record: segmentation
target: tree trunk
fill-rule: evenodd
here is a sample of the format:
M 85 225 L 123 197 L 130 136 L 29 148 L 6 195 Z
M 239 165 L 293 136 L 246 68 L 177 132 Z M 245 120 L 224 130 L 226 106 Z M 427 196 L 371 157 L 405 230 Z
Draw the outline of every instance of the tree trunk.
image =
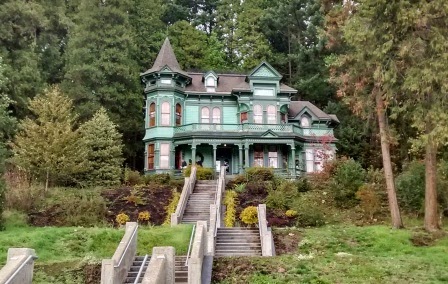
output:
M 48 191 L 49 179 L 49 171 L 47 168 L 46 176 L 45 189 L 44 193 L 45 191 L 45 195 Z
M 436 186 L 437 182 L 437 157 L 436 159 L 437 148 L 435 144 L 431 135 L 429 135 L 428 140 L 426 147 L 425 160 L 425 207 L 424 226 L 426 230 L 430 232 L 439 230 L 438 217 L 437 190 Z M 431 127 L 428 124 L 427 127 Z
M 387 192 L 392 222 L 392 227 L 397 229 L 403 227 L 403 225 L 396 195 L 393 172 L 391 162 L 387 127 L 386 122 L 384 106 L 384 103 L 381 96 L 381 92 L 379 90 L 375 90 L 375 95 L 376 107 L 380 133 L 380 137 L 382 154 L 384 173 L 385 175 Z

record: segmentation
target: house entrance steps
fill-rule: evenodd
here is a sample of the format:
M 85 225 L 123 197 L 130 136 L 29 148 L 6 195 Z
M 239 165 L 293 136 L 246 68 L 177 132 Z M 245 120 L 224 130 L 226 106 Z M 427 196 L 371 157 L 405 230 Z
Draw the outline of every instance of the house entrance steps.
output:
M 217 188 L 217 180 L 197 180 L 194 188 L 188 199 L 186 207 L 183 215 L 181 219 L 181 223 L 186 224 L 196 224 L 197 221 L 206 221 L 208 226 L 210 222 L 210 205 L 215 203 L 216 192 Z

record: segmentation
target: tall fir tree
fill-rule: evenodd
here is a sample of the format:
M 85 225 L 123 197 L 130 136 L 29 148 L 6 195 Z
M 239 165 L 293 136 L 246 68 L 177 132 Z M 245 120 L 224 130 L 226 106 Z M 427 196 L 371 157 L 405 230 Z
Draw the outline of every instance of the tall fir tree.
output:
M 73 178 L 75 174 L 82 171 L 85 163 L 86 151 L 79 142 L 79 134 L 74 129 L 76 118 L 74 114 L 72 101 L 66 96 L 61 94 L 60 90 L 56 86 L 30 101 L 29 108 L 34 117 L 28 117 L 21 121 L 19 127 L 19 131 L 15 137 L 12 147 L 14 155 L 12 159 L 13 163 L 23 168 L 40 181 L 45 181 L 47 190 L 50 182 L 60 184 L 77 182 Z
M 91 1 L 87 0 L 82 0 L 75 21 L 76 25 L 70 34 L 67 50 L 67 60 L 66 73 L 63 85 L 65 92 L 72 98 L 83 121 L 87 120 L 102 106 L 106 108 L 122 134 L 125 147 L 124 151 L 127 163 L 133 168 L 137 167 L 137 163 L 141 162 L 142 152 L 142 106 L 143 102 L 138 79 L 138 66 L 132 55 L 135 47 L 133 29 L 130 23 L 128 11 L 132 9 L 130 0 Z
M 121 168 L 123 160 L 122 155 L 122 149 L 121 134 L 117 131 L 116 126 L 109 118 L 104 108 L 100 108 L 90 120 L 81 125 L 80 130 L 80 144 L 87 150 L 86 165 L 85 165 L 81 183 L 87 186 L 113 186 L 120 184 L 121 172 Z

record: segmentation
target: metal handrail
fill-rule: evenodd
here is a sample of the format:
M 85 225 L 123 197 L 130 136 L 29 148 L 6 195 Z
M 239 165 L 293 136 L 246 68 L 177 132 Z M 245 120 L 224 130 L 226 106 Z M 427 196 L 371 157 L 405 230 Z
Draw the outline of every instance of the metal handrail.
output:
M 193 227 L 191 235 L 188 249 L 185 263 L 185 266 L 188 266 L 188 262 L 190 255 L 192 244 L 194 236 L 196 225 L 193 225 Z
M 134 282 L 134 284 L 135 284 L 139 283 L 139 279 L 144 267 L 148 257 L 148 254 L 146 254 L 144 258 L 141 267 L 140 265 L 139 271 Z
M 116 268 L 120 266 L 126 253 L 127 252 L 131 242 L 129 241 L 128 241 L 126 246 L 118 262 L 114 267 Z M 138 227 L 138 225 L 137 225 L 132 233 L 131 238 L 130 236 L 129 240 L 132 240 L 134 236 L 137 231 Z
M 5 284 L 9 284 L 24 266 L 32 259 L 34 260 L 39 258 L 37 256 L 29 255 L 23 263 L 22 261 L 22 263 L 8 279 L 9 280 L 6 280 Z

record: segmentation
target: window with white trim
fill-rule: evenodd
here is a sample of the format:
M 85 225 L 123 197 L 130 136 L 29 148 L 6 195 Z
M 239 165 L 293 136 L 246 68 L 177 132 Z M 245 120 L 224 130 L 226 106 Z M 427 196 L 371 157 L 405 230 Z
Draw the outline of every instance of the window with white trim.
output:
M 169 169 L 169 156 L 170 144 L 168 143 L 161 143 L 160 146 L 160 169 Z
M 201 110 L 201 123 L 210 123 L 210 111 L 208 107 L 203 107 Z
M 304 127 L 310 127 L 310 118 L 308 116 L 304 115 L 301 118 L 301 126 Z
M 254 123 L 261 124 L 263 123 L 263 109 L 261 105 L 254 105 L 253 110 L 253 119 Z
M 261 145 L 255 145 L 254 148 L 254 166 L 260 166 L 260 167 L 264 166 L 264 155 L 263 146 Z
M 276 107 L 273 105 L 269 105 L 267 108 L 267 123 L 270 124 L 277 124 L 276 117 Z
M 169 102 L 163 102 L 161 108 L 161 125 L 164 126 L 169 126 L 170 124 L 170 106 Z
M 221 122 L 221 112 L 220 108 L 216 107 L 214 109 L 213 107 L 212 114 L 212 122 L 218 124 L 222 123 Z
M 314 153 L 313 149 L 306 149 L 305 152 L 306 170 L 306 172 L 310 173 L 314 172 Z
M 254 96 L 274 96 L 274 89 L 272 88 L 255 88 L 254 91 Z
M 277 147 L 275 145 L 271 145 L 270 147 L 269 145 L 269 151 L 268 155 L 269 163 L 269 167 L 278 168 L 278 154 Z

